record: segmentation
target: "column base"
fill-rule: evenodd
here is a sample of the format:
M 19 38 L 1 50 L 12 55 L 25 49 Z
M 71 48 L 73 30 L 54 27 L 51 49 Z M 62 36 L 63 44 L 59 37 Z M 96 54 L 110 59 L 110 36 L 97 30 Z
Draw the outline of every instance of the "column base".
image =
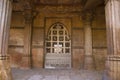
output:
M 0 80 L 12 80 L 12 75 L 11 70 L 9 57 L 7 56 L 1 56 L 0 54 Z
M 31 61 L 29 56 L 23 56 L 22 58 L 21 67 L 19 68 L 24 69 L 31 69 Z
M 94 62 L 93 61 L 93 57 L 91 56 L 85 56 L 84 69 L 87 70 L 95 70 Z
M 112 55 L 108 56 L 106 63 L 106 69 L 107 73 L 106 74 L 109 79 L 110 80 L 120 80 L 120 55 Z

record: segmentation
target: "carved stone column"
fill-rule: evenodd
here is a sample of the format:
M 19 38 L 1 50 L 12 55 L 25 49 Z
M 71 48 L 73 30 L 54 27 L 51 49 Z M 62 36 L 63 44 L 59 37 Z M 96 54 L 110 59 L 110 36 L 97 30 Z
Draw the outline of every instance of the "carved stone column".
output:
M 120 80 L 120 71 L 117 70 L 120 70 L 120 65 L 119 65 L 115 63 L 120 61 L 118 57 L 119 55 L 120 57 L 120 0 L 105 0 L 105 9 L 106 21 L 107 35 L 107 39 L 108 45 L 107 43 L 108 47 L 107 45 L 108 49 L 108 58 L 111 58 L 106 62 L 107 66 L 105 67 L 110 69 L 107 69 L 109 75 L 107 76 L 111 79 L 109 80 Z
M 24 54 L 22 60 L 22 68 L 27 69 L 31 68 L 32 63 L 30 62 L 32 61 L 31 58 L 32 57 L 31 52 L 31 45 L 32 39 L 31 41 L 32 37 L 32 23 L 33 19 L 32 10 L 30 9 L 25 9 L 23 14 L 24 14 L 25 21 L 25 25 L 24 28 L 25 26 L 24 31 Z
M 85 39 L 84 37 L 85 41 L 85 46 L 84 44 L 85 54 L 84 67 L 84 69 L 89 70 L 93 70 L 94 68 L 93 60 L 92 47 L 92 28 L 91 30 L 93 16 L 92 11 L 88 11 L 90 12 L 86 12 L 83 18 L 84 22 L 84 29 Z
M 120 0 L 107 0 L 106 3 L 105 10 L 106 16 L 106 20 L 107 34 L 108 48 L 108 54 L 115 55 L 120 55 Z
M 8 39 L 10 27 L 11 14 L 12 10 L 12 3 L 11 5 L 12 1 L 11 3 L 12 0 L 0 0 L 0 80 L 12 80 L 11 73 L 10 65 L 10 61 L 9 57 L 7 53 L 8 53 Z

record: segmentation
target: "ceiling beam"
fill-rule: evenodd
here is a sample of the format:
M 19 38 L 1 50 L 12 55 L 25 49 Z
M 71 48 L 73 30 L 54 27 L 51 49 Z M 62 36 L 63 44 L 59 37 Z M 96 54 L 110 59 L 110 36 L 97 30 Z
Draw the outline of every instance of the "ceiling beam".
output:
M 100 5 L 104 4 L 104 0 L 87 0 L 85 4 L 84 9 L 91 9 Z

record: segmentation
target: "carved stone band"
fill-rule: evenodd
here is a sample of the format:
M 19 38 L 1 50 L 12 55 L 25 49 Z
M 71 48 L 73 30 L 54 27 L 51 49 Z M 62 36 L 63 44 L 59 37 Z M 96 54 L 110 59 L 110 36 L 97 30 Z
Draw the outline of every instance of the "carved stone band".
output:
M 111 55 L 109 56 L 108 56 L 107 60 L 110 61 L 120 61 L 120 56 L 118 55 Z
M 9 56 L 4 55 L 0 55 L 0 60 L 8 60 L 9 58 Z

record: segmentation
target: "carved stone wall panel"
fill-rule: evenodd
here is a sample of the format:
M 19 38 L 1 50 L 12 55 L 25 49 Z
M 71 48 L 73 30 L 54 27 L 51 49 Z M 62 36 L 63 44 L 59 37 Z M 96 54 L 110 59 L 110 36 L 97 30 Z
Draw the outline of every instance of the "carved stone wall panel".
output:
M 81 30 L 77 29 L 75 30 L 73 30 L 72 39 L 73 39 L 72 44 L 73 47 L 84 47 L 84 31 L 80 29 Z
M 99 30 L 94 30 L 92 31 L 93 41 L 93 47 L 107 47 L 106 33 L 106 30 L 101 30 L 97 29 Z
M 73 68 L 76 69 L 82 69 L 83 68 L 84 58 L 84 49 L 73 49 L 73 54 L 72 52 L 73 56 L 72 58 Z
M 35 46 L 43 46 L 44 44 L 44 29 L 36 28 L 34 26 L 33 30 L 33 34 L 32 45 Z
M 22 47 L 9 47 L 8 54 L 10 54 L 10 57 L 11 67 L 18 68 L 20 68 L 22 63 L 21 60 L 22 62 L 22 57 L 24 53 L 24 48 Z
M 24 45 L 24 29 L 10 29 L 10 36 L 9 41 L 9 45 Z
M 96 70 L 104 70 L 105 68 L 105 63 L 107 55 L 107 49 L 105 48 L 103 49 L 93 49 L 93 53 L 95 65 Z
M 22 12 L 13 12 L 12 14 L 11 27 L 24 27 L 24 23 L 25 23 L 24 17 Z
M 33 48 L 32 51 L 32 60 L 33 64 L 32 64 L 34 68 L 43 68 L 43 64 L 44 60 L 43 62 L 44 55 L 43 52 L 43 48 Z

